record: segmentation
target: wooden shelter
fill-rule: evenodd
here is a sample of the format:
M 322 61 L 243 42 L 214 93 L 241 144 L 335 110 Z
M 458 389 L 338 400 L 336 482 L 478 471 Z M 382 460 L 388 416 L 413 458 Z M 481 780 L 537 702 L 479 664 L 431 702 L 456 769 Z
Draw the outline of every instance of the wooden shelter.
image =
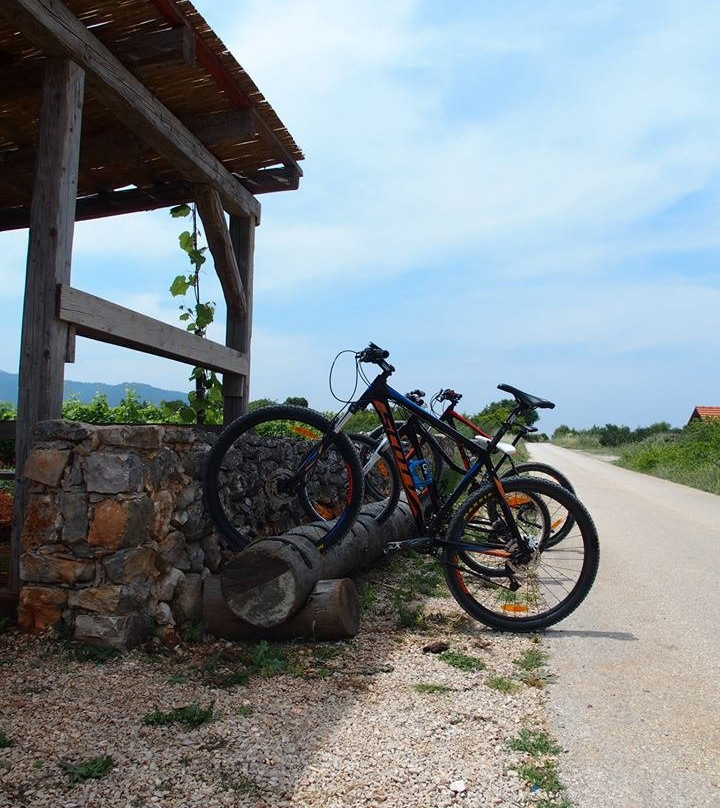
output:
M 65 363 L 72 361 L 76 334 L 219 371 L 223 374 L 226 421 L 246 410 L 250 357 L 254 232 L 261 216 L 256 194 L 298 188 L 302 153 L 259 90 L 188 0 L 2 0 L 0 7 L 0 230 L 30 227 L 20 364 L 20 388 L 16 434 L 17 469 L 21 470 L 29 450 L 32 430 L 38 421 L 60 417 Z M 195 200 L 228 306 L 226 346 L 214 343 L 71 287 L 71 259 L 74 221 L 165 207 Z M 25 491 L 19 472 L 16 494 L 10 593 L 17 592 L 17 557 Z

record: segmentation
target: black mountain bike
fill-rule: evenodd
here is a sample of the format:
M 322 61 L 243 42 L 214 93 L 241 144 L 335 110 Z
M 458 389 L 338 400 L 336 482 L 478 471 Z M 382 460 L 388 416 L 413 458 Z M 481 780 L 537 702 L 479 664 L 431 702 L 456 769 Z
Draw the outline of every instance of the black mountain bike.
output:
M 240 548 L 249 541 L 241 518 L 250 498 L 260 492 L 264 508 L 293 509 L 304 521 L 324 520 L 325 534 L 319 545 L 323 549 L 340 539 L 350 527 L 362 503 L 364 486 L 359 458 L 343 428 L 354 413 L 372 405 L 379 416 L 389 441 L 391 454 L 418 531 L 418 537 L 388 545 L 388 549 L 412 548 L 429 552 L 440 560 L 451 595 L 470 616 L 500 630 L 529 631 L 545 628 L 568 616 L 583 600 L 592 586 L 599 563 L 599 541 L 591 516 L 571 492 L 551 482 L 530 477 L 501 478 L 495 471 L 492 456 L 498 436 L 484 448 L 389 386 L 387 380 L 395 370 L 386 360 L 390 354 L 372 343 L 356 355 L 357 370 L 368 385 L 361 395 L 331 420 L 305 407 L 273 406 L 257 410 L 228 426 L 213 446 L 208 459 L 205 492 L 207 508 L 225 538 Z M 450 493 L 441 495 L 424 458 L 417 428 L 405 428 L 405 439 L 414 453 L 409 460 L 391 411 L 391 402 L 416 415 L 418 424 L 450 437 L 473 457 L 472 465 Z M 255 491 L 257 475 L 245 475 L 243 458 L 249 453 L 268 457 L 261 492 Z M 572 529 L 558 545 L 548 547 L 553 524 L 572 519 Z M 553 407 L 553 403 L 516 391 L 526 407 Z M 281 453 L 267 451 L 267 436 L 286 436 Z M 372 381 L 365 377 L 361 364 L 375 364 L 381 370 Z

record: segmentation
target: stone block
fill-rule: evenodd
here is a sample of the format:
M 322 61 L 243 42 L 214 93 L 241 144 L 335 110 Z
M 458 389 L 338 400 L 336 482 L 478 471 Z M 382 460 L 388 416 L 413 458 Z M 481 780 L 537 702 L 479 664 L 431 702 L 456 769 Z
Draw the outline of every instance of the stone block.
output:
M 204 537 L 199 543 L 203 550 L 205 558 L 205 564 L 212 573 L 217 572 L 222 561 L 222 552 L 216 534 L 212 534 Z
M 50 583 L 68 585 L 92 582 L 95 577 L 95 562 L 90 560 L 84 560 L 29 553 L 23 553 L 20 558 L 20 579 L 25 582 Z
M 55 495 L 31 493 L 27 503 L 21 536 L 22 547 L 27 550 L 33 549 L 57 541 L 58 535 L 58 515 Z
M 196 622 L 202 619 L 202 580 L 199 574 L 192 573 L 187 575 L 178 583 L 172 609 L 176 622 L 181 625 L 187 623 Z
M 185 573 L 177 568 L 172 568 L 158 579 L 156 585 L 156 594 L 159 601 L 165 601 L 169 602 L 173 599 L 176 587 L 181 580 L 185 578 Z
M 36 441 L 44 442 L 55 441 L 62 441 L 70 443 L 78 443 L 85 440 L 90 437 L 95 427 L 90 425 L 72 421 L 58 419 L 38 422 L 33 429 L 33 436 Z
M 78 614 L 75 620 L 74 639 L 79 642 L 97 646 L 122 650 L 130 649 L 142 641 L 143 637 L 143 617 L 138 613 L 119 616 L 92 614 Z
M 140 497 L 126 500 L 109 499 L 99 502 L 95 507 L 88 537 L 88 543 L 93 546 L 117 549 L 141 545 L 147 541 L 152 518 L 153 508 L 148 496 L 144 495 Z
M 97 427 L 97 433 L 101 444 L 112 446 L 145 449 L 159 449 L 162 442 L 162 427 L 149 425 L 110 425 Z
M 157 551 L 147 547 L 138 547 L 121 550 L 103 559 L 103 568 L 108 579 L 114 583 L 150 583 L 159 575 L 158 561 L 159 562 Z
M 85 460 L 85 480 L 88 491 L 104 494 L 111 494 L 141 492 L 144 484 L 144 465 L 139 457 L 133 454 L 101 452 L 93 452 Z
M 173 531 L 166 536 L 158 545 L 158 554 L 162 564 L 165 568 L 176 567 L 181 558 L 186 558 L 184 536 L 179 531 Z M 189 571 L 189 562 L 186 567 Z
M 189 571 L 192 573 L 201 573 L 205 565 L 205 555 L 203 550 L 199 543 L 195 542 L 187 545 L 186 550 L 188 556 L 190 568 Z
M 59 497 L 60 509 L 63 518 L 62 541 L 66 544 L 73 544 L 87 540 L 88 534 L 88 504 L 86 494 L 79 492 L 64 491 Z
M 148 464 L 148 471 L 150 482 L 154 488 L 161 488 L 166 486 L 168 481 L 178 473 L 181 469 L 177 454 L 167 447 L 163 447 Z
M 61 449 L 33 448 L 30 452 L 24 467 L 24 477 L 52 488 L 57 488 L 61 481 L 63 473 L 68 464 L 71 454 L 69 449 Z
M 20 592 L 18 606 L 18 625 L 21 630 L 32 632 L 41 632 L 60 623 L 63 610 L 67 603 L 67 591 L 61 589 L 48 587 L 24 586 Z
M 170 532 L 170 523 L 174 508 L 174 498 L 171 492 L 167 490 L 163 490 L 156 492 L 153 496 L 153 500 L 154 514 L 150 533 L 155 540 L 160 541 Z
M 149 586 L 145 584 L 115 585 L 110 584 L 103 585 L 68 593 L 68 604 L 73 609 L 79 609 L 96 613 L 121 615 L 137 612 L 146 606 L 149 596 Z

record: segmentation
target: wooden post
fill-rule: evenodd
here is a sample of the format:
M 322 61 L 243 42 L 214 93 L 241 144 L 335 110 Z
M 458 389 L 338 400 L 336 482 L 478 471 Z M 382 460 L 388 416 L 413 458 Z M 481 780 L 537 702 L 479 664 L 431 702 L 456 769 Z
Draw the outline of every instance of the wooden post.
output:
M 76 198 L 84 87 L 84 71 L 70 60 L 48 57 L 45 70 L 39 131 L 39 137 L 31 213 L 19 372 L 18 416 L 16 428 L 16 458 L 17 480 L 14 511 L 10 581 L 14 590 L 19 586 L 18 565 L 20 550 L 20 534 L 26 499 L 26 485 L 21 476 L 30 447 L 33 427 L 38 421 L 60 417 L 62 407 L 64 368 L 68 346 L 68 326 L 56 317 L 56 291 L 59 283 L 69 284 Z
M 246 315 L 242 318 L 236 317 L 228 307 L 226 331 L 226 345 L 246 354 L 248 358 L 248 370 L 246 376 L 225 373 L 223 377 L 224 403 L 224 423 L 229 423 L 247 412 L 249 400 L 250 348 L 252 328 L 254 247 L 256 221 L 254 217 L 241 218 L 231 214 L 229 226 L 230 235 L 240 278 L 241 286 L 244 290 L 246 302 Z

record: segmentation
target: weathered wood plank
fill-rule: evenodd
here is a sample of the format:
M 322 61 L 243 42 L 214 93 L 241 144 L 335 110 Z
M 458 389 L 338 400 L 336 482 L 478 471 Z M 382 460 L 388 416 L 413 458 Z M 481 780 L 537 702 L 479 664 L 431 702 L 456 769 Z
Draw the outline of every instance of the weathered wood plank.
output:
M 194 66 L 196 61 L 195 38 L 194 34 L 188 26 L 183 25 L 164 31 L 155 31 L 143 34 L 137 34 L 129 38 L 116 43 L 113 47 L 113 51 L 123 63 L 134 69 L 140 69 L 161 65 L 176 64 Z
M 0 6 L 0 15 L 19 28 L 35 44 L 49 54 L 58 54 L 72 59 L 85 69 L 94 87 L 99 90 L 103 102 L 114 114 L 181 171 L 191 182 L 210 184 L 219 191 L 228 210 L 241 216 L 260 217 L 260 204 L 175 116 L 149 92 L 145 86 L 61 3 L 50 0 L 4 0 Z
M 41 110 L 38 151 L 31 214 L 19 371 L 18 417 L 16 428 L 16 467 L 21 470 L 30 451 L 33 427 L 38 421 L 61 416 L 65 355 L 67 344 L 67 324 L 57 320 L 54 305 L 56 285 L 70 282 L 70 273 L 84 90 L 84 72 L 70 60 L 50 58 L 46 63 Z M 21 480 L 17 486 L 14 507 L 10 585 L 17 586 L 20 548 L 20 531 L 27 493 L 26 483 Z
M 246 374 L 249 363 L 246 354 L 194 335 L 185 330 L 162 322 L 66 285 L 60 285 L 58 292 L 58 316 L 61 321 L 75 324 L 78 335 L 195 365 L 225 373 Z
M 250 353 L 252 326 L 254 257 L 255 222 L 249 218 L 242 218 L 230 215 L 229 230 L 241 282 L 245 292 L 247 307 L 244 317 L 235 317 L 228 312 L 226 327 L 226 345 L 246 354 L 248 358 L 248 368 L 244 377 L 233 374 L 225 374 L 223 380 L 224 406 L 224 422 L 229 423 L 247 412 L 250 393 L 249 387 Z
M 219 194 L 211 186 L 199 185 L 195 187 L 197 208 L 203 223 L 205 235 L 223 291 L 227 307 L 228 317 L 243 318 L 247 312 L 247 302 L 245 294 Z

